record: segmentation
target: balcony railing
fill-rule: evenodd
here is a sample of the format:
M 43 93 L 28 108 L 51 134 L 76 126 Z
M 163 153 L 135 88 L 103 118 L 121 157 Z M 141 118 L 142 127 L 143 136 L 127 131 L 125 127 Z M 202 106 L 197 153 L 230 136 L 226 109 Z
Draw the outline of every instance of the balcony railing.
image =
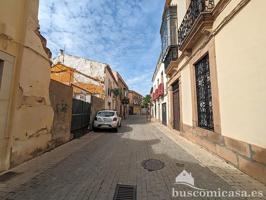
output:
M 159 97 L 164 96 L 164 84 L 162 83 L 160 83 L 158 87 L 152 95 L 152 100 L 154 101 L 158 99 Z
M 207 13 L 211 11 L 214 7 L 214 0 L 191 0 L 190 6 L 189 7 L 181 24 L 178 30 L 178 45 L 180 48 L 183 44 L 185 40 L 191 31 L 196 21 L 202 13 Z
M 177 45 L 174 45 L 170 46 L 167 53 L 163 59 L 165 69 L 166 71 L 172 61 L 176 61 L 178 56 L 178 50 Z

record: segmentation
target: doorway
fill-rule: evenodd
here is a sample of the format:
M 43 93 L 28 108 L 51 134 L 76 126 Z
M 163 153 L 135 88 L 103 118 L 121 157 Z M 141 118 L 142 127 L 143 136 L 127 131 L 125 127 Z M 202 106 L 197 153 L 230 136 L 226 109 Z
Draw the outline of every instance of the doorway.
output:
M 165 125 L 167 125 L 167 114 L 166 107 L 166 103 L 162 103 L 162 123 Z
M 14 58 L 11 56 L 1 51 L 0 52 L 0 172 L 1 170 L 5 170 L 8 168 L 9 164 L 9 153 L 10 153 L 8 149 L 9 137 L 8 125 L 9 113 L 10 102 L 11 88 L 13 73 L 13 68 Z
M 179 81 L 177 81 L 172 85 L 173 91 L 173 128 L 179 131 L 180 131 L 180 96 L 179 85 Z

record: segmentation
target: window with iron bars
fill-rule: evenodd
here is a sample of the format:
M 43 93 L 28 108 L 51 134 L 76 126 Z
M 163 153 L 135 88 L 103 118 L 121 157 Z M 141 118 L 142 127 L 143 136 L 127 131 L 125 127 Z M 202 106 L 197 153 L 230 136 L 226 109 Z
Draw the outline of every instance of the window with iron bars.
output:
M 213 118 L 212 96 L 211 87 L 210 73 L 209 62 L 209 55 L 207 54 L 195 64 L 196 87 L 197 97 L 197 101 L 198 121 L 198 126 L 205 129 L 212 130 L 214 129 Z

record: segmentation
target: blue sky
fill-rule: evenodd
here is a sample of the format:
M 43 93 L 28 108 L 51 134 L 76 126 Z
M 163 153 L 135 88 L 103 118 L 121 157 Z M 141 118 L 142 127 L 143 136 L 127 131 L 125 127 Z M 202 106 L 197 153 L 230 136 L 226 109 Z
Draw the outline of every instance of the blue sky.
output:
M 130 88 L 144 95 L 149 93 L 151 85 L 151 78 L 161 49 L 159 32 L 163 7 L 165 0 L 40 0 L 39 20 L 42 34 L 47 40 L 47 46 L 51 49 L 54 58 L 59 53 L 59 49 L 65 48 L 66 53 L 110 64 L 111 67 L 122 75 Z

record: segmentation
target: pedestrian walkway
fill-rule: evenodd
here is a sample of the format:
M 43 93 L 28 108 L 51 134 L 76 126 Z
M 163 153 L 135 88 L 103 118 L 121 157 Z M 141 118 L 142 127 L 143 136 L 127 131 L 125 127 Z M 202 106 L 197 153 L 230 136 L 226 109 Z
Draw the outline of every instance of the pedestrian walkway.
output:
M 216 190 L 218 189 L 227 191 L 239 189 L 244 190 L 262 190 L 266 196 L 265 186 L 244 174 L 222 160 L 206 151 L 198 146 L 173 133 L 168 129 L 157 123 L 146 123 L 146 118 L 143 116 L 130 116 L 124 123 L 118 133 L 110 132 L 106 131 L 88 134 L 81 138 L 75 140 L 41 156 L 11 170 L 19 174 L 5 182 L 0 183 L 1 199 L 28 200 L 76 200 L 82 199 L 97 200 L 108 199 L 112 200 L 117 183 L 137 186 L 137 200 L 165 200 L 172 199 L 173 188 L 179 191 L 186 190 L 191 190 L 189 186 L 175 184 L 175 178 L 184 170 L 192 174 L 196 187 L 211 190 Z M 156 171 L 149 171 L 142 166 L 143 160 L 154 159 L 159 160 L 164 163 L 164 167 Z M 191 199 L 207 199 L 205 198 L 188 198 Z

